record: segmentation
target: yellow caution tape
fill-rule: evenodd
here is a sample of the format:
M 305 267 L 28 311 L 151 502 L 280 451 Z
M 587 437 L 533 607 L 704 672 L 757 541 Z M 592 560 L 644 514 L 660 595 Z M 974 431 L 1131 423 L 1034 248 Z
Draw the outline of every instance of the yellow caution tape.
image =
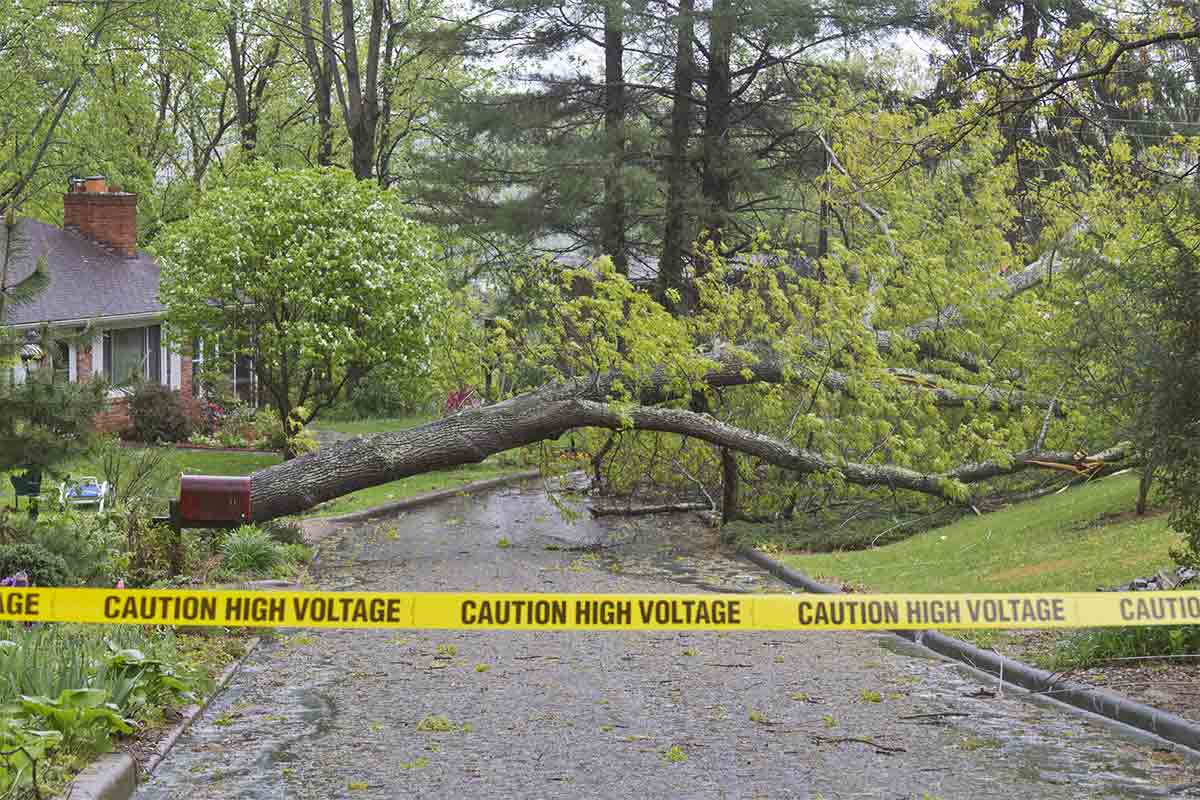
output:
M 21 621 L 204 626 L 455 629 L 600 630 L 872 630 L 942 628 L 1046 628 L 1182 624 L 1200 624 L 1200 592 L 867 595 L 741 594 L 665 595 L 611 594 L 412 593 L 267 591 L 214 591 L 46 588 L 0 589 L 0 620 Z

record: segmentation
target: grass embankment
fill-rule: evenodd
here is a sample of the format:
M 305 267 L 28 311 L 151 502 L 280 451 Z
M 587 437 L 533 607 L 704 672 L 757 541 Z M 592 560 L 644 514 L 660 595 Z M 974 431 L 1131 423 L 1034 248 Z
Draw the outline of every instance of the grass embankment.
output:
M 1167 550 L 1178 544 L 1178 536 L 1167 528 L 1165 514 L 1132 517 L 1138 480 L 1130 474 L 1105 479 L 982 516 L 969 516 L 946 526 L 925 531 L 903 541 L 871 549 L 815 554 L 787 553 L 780 558 L 785 563 L 818 579 L 847 584 L 875 592 L 996 592 L 1093 591 L 1100 587 L 1111 587 L 1154 572 L 1172 562 Z
M 1138 481 L 1133 475 L 1115 476 L 990 514 L 965 517 L 947 525 L 922 532 L 902 541 L 871 549 L 812 554 L 786 553 L 780 560 L 826 583 L 848 584 L 860 590 L 888 593 L 1094 591 L 1100 587 L 1111 588 L 1173 564 L 1168 550 L 1179 544 L 1179 536 L 1168 528 L 1166 514 L 1154 512 L 1141 518 L 1133 515 Z M 1149 627 L 1043 631 L 947 631 L 987 648 L 1054 670 L 1093 666 L 1117 659 L 1155 657 L 1194 652 L 1200 641 L 1196 628 Z

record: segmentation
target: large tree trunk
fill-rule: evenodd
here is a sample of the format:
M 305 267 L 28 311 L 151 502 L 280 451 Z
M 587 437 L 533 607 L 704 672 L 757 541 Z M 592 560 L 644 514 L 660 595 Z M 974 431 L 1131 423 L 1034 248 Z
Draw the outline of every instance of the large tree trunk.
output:
M 624 17 L 623 0 L 607 0 L 605 7 L 604 47 L 605 53 L 605 100 L 604 129 L 608 162 L 604 180 L 604 204 L 601 223 L 601 243 L 604 253 L 610 256 L 618 272 L 624 274 L 628 272 L 625 238 L 626 215 L 623 173 L 625 158 L 625 90 L 623 65 L 624 47 Z
M 709 239 L 719 254 L 722 247 L 722 232 L 729 222 L 732 205 L 732 184 L 729 133 L 731 125 L 732 97 L 731 53 L 734 27 L 734 17 L 730 0 L 714 0 L 709 21 L 708 67 L 706 81 L 706 109 L 703 140 L 704 165 L 702 183 L 702 192 L 707 206 L 705 223 L 708 229 Z
M 897 466 L 847 462 L 758 433 L 724 424 L 703 413 L 638 406 L 615 408 L 604 403 L 605 380 L 551 385 L 489 407 L 470 410 L 412 429 L 369 436 L 334 444 L 302 457 L 257 472 L 251 477 L 252 515 L 258 521 L 300 512 L 317 504 L 357 490 L 422 473 L 482 461 L 491 455 L 542 441 L 552 440 L 575 428 L 592 427 L 613 430 L 649 430 L 684 435 L 756 457 L 765 462 L 801 474 L 837 470 L 848 483 L 914 491 L 954 500 L 956 483 L 971 483 L 1041 465 L 1080 463 L 1073 453 L 1031 452 L 1016 454 L 1009 463 L 991 462 L 970 463 L 942 474 L 928 474 Z M 1083 460 L 1090 465 L 1125 459 L 1128 447 L 1121 445 Z
M 665 293 L 670 289 L 685 291 L 684 270 L 684 253 L 690 242 L 686 195 L 689 187 L 687 150 L 691 131 L 691 118 L 693 82 L 693 0 L 681 0 L 677 24 L 677 43 L 669 145 L 666 209 L 663 249 L 658 275 L 659 291 L 664 303 L 670 306 Z

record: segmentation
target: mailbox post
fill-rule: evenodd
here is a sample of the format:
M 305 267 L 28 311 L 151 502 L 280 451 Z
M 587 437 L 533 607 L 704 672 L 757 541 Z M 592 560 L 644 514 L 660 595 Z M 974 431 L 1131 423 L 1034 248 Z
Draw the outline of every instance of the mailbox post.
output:
M 187 528 L 235 528 L 251 522 L 250 477 L 238 477 L 188 475 L 181 475 L 179 500 L 170 502 L 170 516 L 166 520 L 177 535 L 172 561 L 172 569 L 178 573 L 183 569 L 183 548 L 182 529 Z

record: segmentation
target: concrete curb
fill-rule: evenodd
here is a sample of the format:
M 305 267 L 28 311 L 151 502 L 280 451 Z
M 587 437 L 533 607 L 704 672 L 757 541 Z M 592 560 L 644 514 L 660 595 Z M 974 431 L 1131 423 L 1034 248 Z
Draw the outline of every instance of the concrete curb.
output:
M 1200 751 L 1200 724 L 1137 702 L 1103 689 L 1091 688 L 1075 682 L 1063 680 L 1054 674 L 975 646 L 936 631 L 923 630 L 919 631 L 892 631 L 896 635 L 1033 693 L 1132 727 L 1194 751 Z M 783 565 L 761 551 L 744 547 L 739 549 L 739 554 L 789 584 L 820 594 L 840 594 L 840 589 L 817 582 L 807 575 Z
M 137 763 L 128 752 L 115 752 L 103 755 L 80 772 L 61 795 L 62 800 L 130 800 L 139 785 L 139 773 Z M 219 694 L 252 653 L 261 640 L 257 637 L 249 640 L 246 651 L 242 656 L 226 667 L 216 681 L 212 690 L 200 703 L 189 706 L 183 710 L 183 719 L 177 723 L 159 744 L 142 777 L 148 777 L 169 752 L 178 740 Z
M 126 800 L 134 794 L 138 784 L 136 763 L 130 754 L 123 752 L 113 752 L 100 757 L 79 773 L 63 793 L 64 800 Z
M 158 745 L 153 756 L 145 768 L 143 777 L 148 777 L 164 759 L 179 739 L 211 704 L 224 689 L 232 678 L 254 651 L 261 641 L 258 636 L 249 640 L 244 654 L 226 667 L 216 680 L 213 688 L 200 703 L 187 707 L 183 713 L 183 718 Z
M 532 469 L 504 476 L 472 482 L 456 487 L 428 492 L 366 509 L 339 515 L 326 517 L 306 517 L 305 521 L 329 523 L 339 523 L 358 522 L 432 504 L 465 493 L 470 494 L 534 478 L 540 475 L 540 470 Z

